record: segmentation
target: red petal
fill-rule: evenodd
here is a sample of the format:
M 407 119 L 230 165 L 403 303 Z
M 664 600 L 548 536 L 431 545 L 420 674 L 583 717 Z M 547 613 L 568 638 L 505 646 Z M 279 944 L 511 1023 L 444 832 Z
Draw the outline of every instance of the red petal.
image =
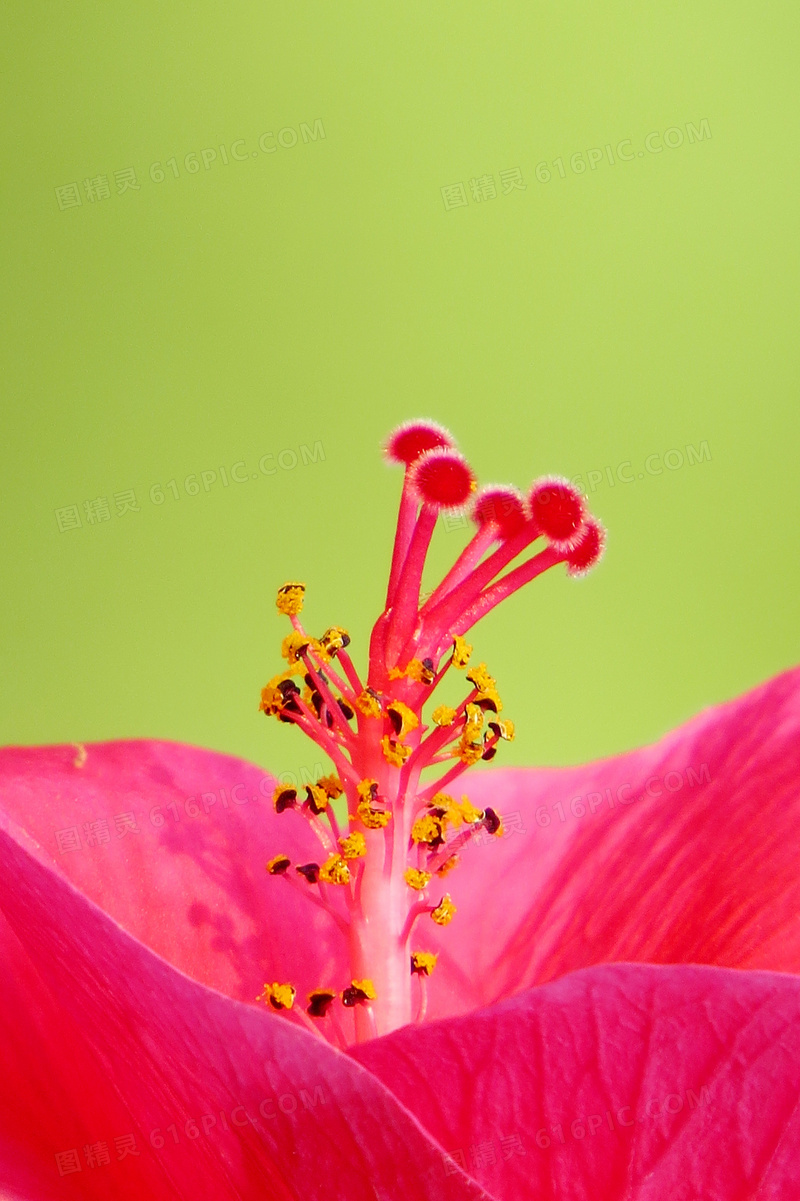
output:
M 0 831 L 0 949 L 4 982 L 0 994 L 0 1066 L 3 1082 L 0 1104 L 0 1188 L 35 1197 L 151 1199 L 318 1201 L 344 1196 L 363 1201 L 380 1195 L 464 1201 L 484 1196 L 463 1174 L 438 1181 L 442 1152 L 381 1084 L 344 1055 L 282 1018 L 243 1006 L 187 979 L 130 937 L 74 889 Z M 58 1155 L 75 1149 L 82 1170 L 60 1176 Z M 106 1145 L 110 1162 L 90 1166 L 84 1146 Z M 137 1152 L 120 1159 L 116 1138 L 133 1135 Z
M 699 967 L 667 968 L 619 965 L 586 970 L 467 1017 L 399 1031 L 351 1050 L 351 1055 L 382 1079 L 451 1154 L 461 1153 L 470 1167 L 477 1155 L 484 1165 L 473 1169 L 476 1178 L 505 1201 L 661 1201 L 666 1198 L 742 1201 L 751 1198 L 789 1199 L 800 1195 L 800 1110 L 796 1102 L 800 1083 L 800 979 L 768 973 L 746 973 Z
M 322 848 L 299 813 L 275 814 L 272 806 L 273 778 L 254 765 L 226 755 L 174 743 L 151 741 L 123 741 L 88 745 L 82 767 L 74 746 L 0 749 L 0 807 L 40 844 L 36 853 L 58 869 L 129 932 L 190 976 L 238 999 L 252 1002 L 266 979 L 292 979 L 301 994 L 349 975 L 342 937 L 328 918 L 284 881 L 266 874 L 264 864 L 278 852 L 287 853 L 295 864 L 319 858 Z M 138 830 L 118 834 L 115 817 L 134 812 Z M 109 840 L 88 845 L 84 823 L 106 822 L 97 833 Z M 71 828 L 78 834 L 80 849 L 59 850 Z M 295 937 L 298 926 L 309 932 L 301 942 Z
M 431 1016 L 461 1011 L 503 998 L 578 968 L 601 962 L 699 963 L 800 972 L 800 669 L 778 677 L 737 700 L 705 712 L 652 747 L 579 768 L 490 770 L 477 774 L 468 793 L 477 806 L 493 805 L 505 817 L 506 837 L 464 850 L 461 865 L 447 880 L 459 913 L 443 935 L 426 931 L 426 944 L 443 952 L 431 982 Z

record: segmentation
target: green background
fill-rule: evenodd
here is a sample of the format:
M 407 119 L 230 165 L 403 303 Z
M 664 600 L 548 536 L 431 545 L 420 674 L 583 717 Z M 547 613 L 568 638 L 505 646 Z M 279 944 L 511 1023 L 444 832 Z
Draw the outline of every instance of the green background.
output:
M 583 761 L 653 740 L 706 705 L 733 696 L 797 661 L 798 49 L 800 14 L 795 4 L 570 3 L 442 6 L 145 4 L 14 5 L 4 35 L 3 236 L 7 260 L 3 326 L 3 741 L 35 743 L 156 735 L 223 749 L 286 772 L 317 760 L 300 735 L 257 714 L 258 689 L 281 666 L 274 589 L 288 577 L 308 582 L 308 627 L 348 626 L 357 664 L 383 597 L 400 477 L 381 462 L 379 442 L 397 421 L 426 414 L 450 426 L 482 480 L 526 483 L 546 471 L 594 480 L 590 503 L 611 531 L 603 567 L 582 582 L 551 572 L 474 631 L 477 652 L 495 674 L 518 735 L 506 763 Z M 460 530 L 438 531 L 435 562 L 443 567 L 465 540 Z M 83 502 L 107 498 L 110 518 L 89 525 Z M 492 175 L 497 196 L 472 200 L 469 181 Z M 81 527 L 60 531 L 55 511 L 77 504 Z M 111 195 L 89 200 L 82 181 L 106 175 Z M 223 486 L 219 469 L 244 461 L 248 480 Z M 134 489 L 139 511 L 117 516 L 114 495 Z M 207 492 L 187 496 L 184 480 L 216 470 Z M 139 187 L 118 195 L 114 174 L 133 166 Z M 467 203 L 449 209 L 440 189 L 461 182 Z M 502 193 L 499 173 L 516 169 L 526 186 Z M 83 203 L 67 208 L 56 189 L 75 183 Z M 590 148 L 604 150 L 594 169 L 580 170 Z M 670 450 L 685 463 L 664 469 Z

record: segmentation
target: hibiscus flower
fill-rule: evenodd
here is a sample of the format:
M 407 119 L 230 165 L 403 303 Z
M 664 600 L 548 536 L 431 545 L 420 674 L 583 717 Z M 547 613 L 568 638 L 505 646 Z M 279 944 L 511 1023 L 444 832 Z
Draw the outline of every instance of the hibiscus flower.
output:
M 342 626 L 309 636 L 301 620 L 305 588 L 298 580 L 282 585 L 276 603 L 291 625 L 281 648 L 285 666 L 262 690 L 261 711 L 308 734 L 331 763 L 321 776 L 288 784 L 232 757 L 172 743 L 135 741 L 0 751 L 0 1027 L 0 1189 L 12 1198 L 415 1198 L 576 1199 L 797 1197 L 800 1186 L 800 933 L 796 827 L 800 809 L 800 672 L 788 672 L 735 702 L 708 711 L 651 747 L 575 769 L 488 768 L 461 779 L 515 735 L 494 679 L 465 636 L 516 588 L 563 562 L 569 575 L 583 575 L 603 554 L 604 530 L 567 481 L 547 476 L 523 494 L 508 486 L 477 489 L 472 471 L 440 426 L 416 421 L 394 431 L 386 455 L 405 471 L 385 612 L 374 626 L 365 675 L 358 674 Z M 469 504 L 475 535 L 432 595 L 420 595 L 426 553 L 440 512 Z

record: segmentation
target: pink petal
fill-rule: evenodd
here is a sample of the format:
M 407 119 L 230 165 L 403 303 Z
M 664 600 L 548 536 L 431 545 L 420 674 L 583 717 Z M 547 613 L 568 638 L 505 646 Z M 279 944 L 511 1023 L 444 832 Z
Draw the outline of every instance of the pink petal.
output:
M 507 836 L 464 851 L 461 864 L 446 881 L 459 912 L 445 931 L 418 930 L 420 946 L 442 949 L 438 968 L 431 980 L 431 1015 L 435 1017 L 487 1004 L 581 967 L 604 962 L 699 963 L 800 972 L 800 669 L 783 674 L 732 703 L 709 709 L 653 746 L 579 768 L 498 770 L 477 773 L 468 792 L 475 805 L 496 807 L 506 818 Z
M 505 1201 L 664 1201 L 743 1201 L 754 1197 L 773 1200 L 800 1196 L 800 1021 L 800 981 L 794 977 L 714 968 L 611 965 L 582 971 L 465 1017 L 402 1030 L 351 1050 L 351 1055 L 377 1075 L 457 1160 L 462 1154 L 479 1181 Z
M 8 835 L 0 831 L 0 954 L 3 960 L 3 987 L 0 991 L 0 1066 L 3 1084 L 0 1106 L 0 1187 L 25 1197 L 218 1200 L 328 1201 L 332 1198 L 414 1197 L 458 1201 L 489 1196 L 460 1174 L 440 1182 L 441 1152 L 412 1117 L 377 1081 L 350 1059 L 283 1018 L 239 1004 L 184 977 L 135 940 Z M 75 1150 L 82 1170 L 60 1175 L 58 1155 Z M 91 1167 L 83 1147 L 106 1144 L 110 1160 Z M 116 1138 L 133 1135 L 137 1152 L 120 1159 Z
M 173 743 L 153 741 L 124 741 L 87 745 L 84 764 L 75 746 L 0 749 L 0 808 L 39 844 L 35 853 L 59 870 L 133 935 L 190 976 L 237 999 L 252 1001 L 266 979 L 291 979 L 304 993 L 314 987 L 338 983 L 348 976 L 342 936 L 330 920 L 283 880 L 265 874 L 265 862 L 282 851 L 296 862 L 321 861 L 322 848 L 300 815 L 288 811 L 278 818 L 271 803 L 275 780 L 256 766 L 223 754 Z M 136 829 L 119 832 L 128 813 L 135 814 Z M 301 943 L 294 932 L 299 925 L 308 933 Z M 77 838 L 79 849 L 63 849 Z

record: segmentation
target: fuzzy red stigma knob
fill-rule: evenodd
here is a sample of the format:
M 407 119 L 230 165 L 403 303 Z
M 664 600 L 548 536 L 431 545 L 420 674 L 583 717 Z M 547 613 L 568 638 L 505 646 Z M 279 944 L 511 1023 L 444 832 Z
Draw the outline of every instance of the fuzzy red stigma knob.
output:
M 556 550 L 571 550 L 580 542 L 586 522 L 587 514 L 583 496 L 568 480 L 557 477 L 543 477 L 532 484 L 529 500 L 531 515 L 539 532 L 547 538 Z
M 606 540 L 606 531 L 600 522 L 593 518 L 589 518 L 586 523 L 583 535 L 577 545 L 569 554 L 567 560 L 567 573 L 573 576 L 581 576 L 587 573 L 599 562 L 604 552 Z
M 447 430 L 436 422 L 425 420 L 407 421 L 396 428 L 387 439 L 384 450 L 387 459 L 392 462 L 410 465 L 424 453 L 437 448 L 455 448 L 454 440 Z
M 518 490 L 511 487 L 489 486 L 482 489 L 475 499 L 471 515 L 478 526 L 483 527 L 490 523 L 495 526 L 501 539 L 505 540 L 518 533 L 527 520 L 527 512 L 524 498 Z
M 426 452 L 414 462 L 410 474 L 410 481 L 421 501 L 440 509 L 456 508 L 464 505 L 476 487 L 476 480 L 469 465 L 462 455 L 455 450 L 439 447 Z

